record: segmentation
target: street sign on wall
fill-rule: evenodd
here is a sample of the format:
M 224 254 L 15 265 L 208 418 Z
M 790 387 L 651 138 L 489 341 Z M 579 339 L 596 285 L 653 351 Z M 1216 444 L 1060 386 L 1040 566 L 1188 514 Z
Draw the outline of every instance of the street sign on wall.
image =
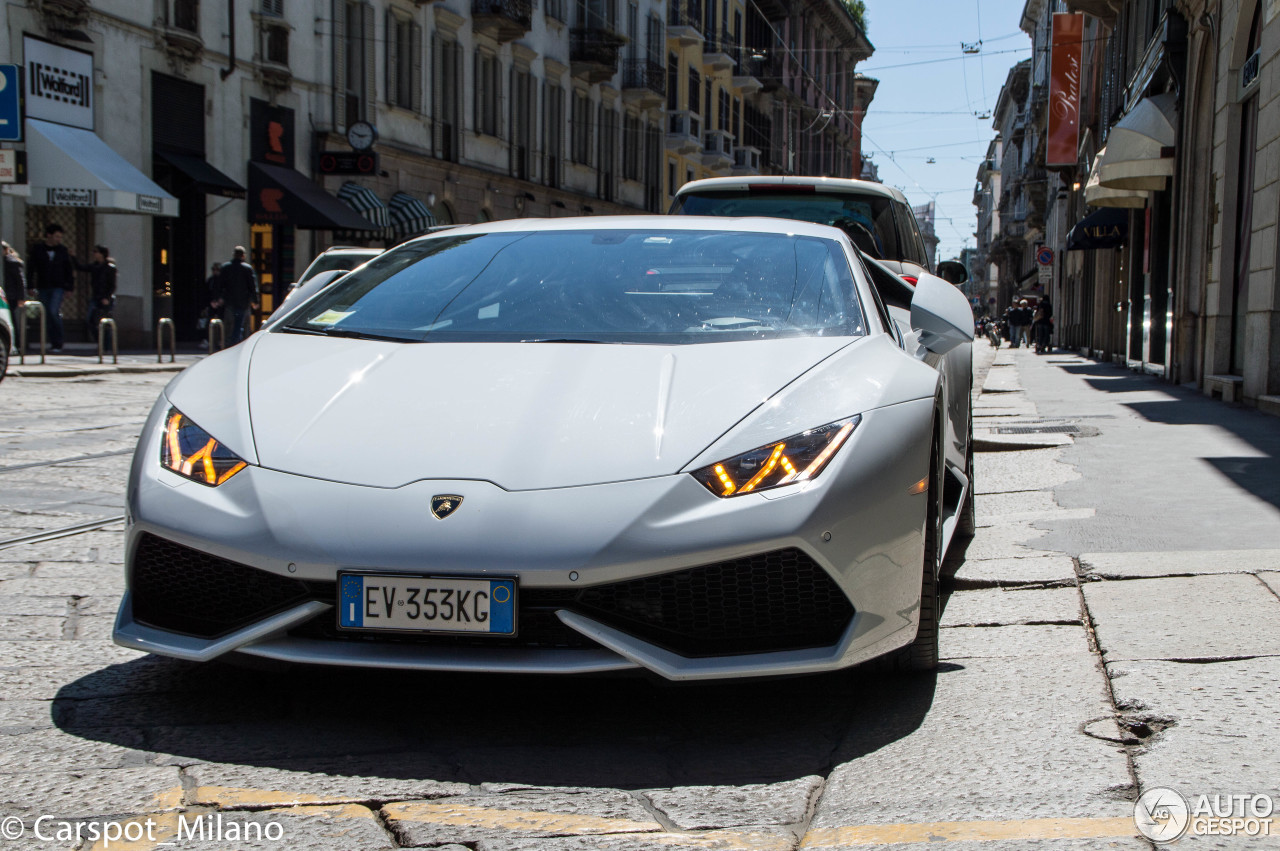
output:
M 10 64 L 0 65 L 0 141 L 21 141 L 23 137 L 22 126 L 22 92 L 20 66 Z
M 1054 258 L 1054 252 L 1052 248 L 1045 246 L 1041 246 L 1037 251 L 1037 261 L 1040 266 L 1051 266 Z
M 1048 97 L 1048 133 L 1046 164 L 1052 166 L 1073 166 L 1078 160 L 1080 88 L 1084 14 L 1053 14 L 1051 67 Z

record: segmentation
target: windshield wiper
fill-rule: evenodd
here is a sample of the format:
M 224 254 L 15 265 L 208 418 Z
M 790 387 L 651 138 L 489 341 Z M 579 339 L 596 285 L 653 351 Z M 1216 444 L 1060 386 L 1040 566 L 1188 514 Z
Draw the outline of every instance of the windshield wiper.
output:
M 325 336 L 405 343 L 414 343 L 423 341 L 396 336 L 377 334 L 349 329 L 345 329 L 331 326 L 319 332 Z
M 561 343 L 584 344 L 604 344 L 605 341 L 594 339 L 570 338 L 532 338 L 520 340 L 521 343 Z
M 292 326 L 284 326 L 278 329 L 281 333 L 288 333 L 323 336 L 325 332 L 311 329 Z

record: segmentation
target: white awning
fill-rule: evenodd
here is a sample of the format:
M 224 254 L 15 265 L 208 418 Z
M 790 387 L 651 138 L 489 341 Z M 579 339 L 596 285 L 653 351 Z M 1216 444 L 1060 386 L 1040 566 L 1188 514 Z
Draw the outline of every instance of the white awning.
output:
M 178 200 L 161 188 L 112 149 L 92 131 L 34 119 L 26 119 L 28 179 L 32 191 L 27 204 L 43 206 L 70 206 L 91 208 L 105 212 L 178 216 Z
M 1100 166 L 1100 183 L 1105 188 L 1156 191 L 1165 189 L 1168 179 L 1174 174 L 1177 113 L 1175 95 L 1170 93 L 1146 98 L 1138 102 L 1111 130 Z
M 1146 206 L 1148 192 L 1124 189 L 1114 189 L 1105 187 L 1100 184 L 1100 164 L 1105 156 L 1108 148 L 1104 147 L 1095 157 L 1085 188 L 1085 201 L 1087 205 L 1099 207 L 1141 208 Z

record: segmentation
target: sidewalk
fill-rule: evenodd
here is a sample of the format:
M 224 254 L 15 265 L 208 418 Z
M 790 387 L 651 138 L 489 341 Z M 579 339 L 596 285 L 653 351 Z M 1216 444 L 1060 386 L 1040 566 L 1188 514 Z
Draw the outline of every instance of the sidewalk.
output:
M 68 343 L 59 354 L 46 354 L 43 365 L 38 351 L 31 347 L 23 364 L 16 353 L 11 353 L 5 378 L 71 378 L 107 374 L 179 372 L 206 356 L 202 351 L 179 350 L 173 363 L 167 350 L 159 363 L 155 351 L 130 350 L 119 354 L 118 363 L 114 363 L 110 351 L 105 352 L 101 364 L 98 359 L 96 345 L 87 343 Z
M 1211 400 L 1197 391 L 1064 352 L 1038 356 L 1028 349 L 994 351 L 980 340 L 975 343 L 975 470 L 979 535 L 949 559 L 952 593 L 941 618 L 945 646 L 958 625 L 992 622 L 991 611 L 1004 611 L 1002 623 L 1025 624 L 1024 658 L 1083 644 L 1065 625 L 1082 622 L 1112 711 L 1085 726 L 1084 734 L 1124 750 L 1135 786 L 1112 791 L 1126 798 L 1167 787 L 1193 803 L 1203 795 L 1276 795 L 1275 777 L 1280 776 L 1280 529 L 1280 420 L 1259 411 Z M 1217 838 L 1213 847 L 1242 847 L 1248 838 Z

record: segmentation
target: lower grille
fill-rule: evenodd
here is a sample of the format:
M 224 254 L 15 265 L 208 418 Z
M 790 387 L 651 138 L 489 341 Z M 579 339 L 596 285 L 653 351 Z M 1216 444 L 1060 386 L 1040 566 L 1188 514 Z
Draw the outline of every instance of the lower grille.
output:
M 521 589 L 518 593 L 517 636 L 505 637 L 352 632 L 337 629 L 333 612 L 325 612 L 290 631 L 291 635 L 322 640 L 448 646 L 567 648 L 599 646 L 561 622 L 555 613 L 564 608 L 681 655 L 692 658 L 826 647 L 838 642 L 855 610 L 830 576 L 801 550 L 790 548 L 638 579 L 581 589 Z M 130 567 L 134 619 L 151 627 L 203 638 L 216 638 L 311 599 L 336 604 L 335 582 L 304 582 L 220 558 L 149 534 L 141 537 Z
M 334 583 L 312 585 L 221 558 L 146 533 L 140 540 L 131 563 L 131 588 L 134 618 L 140 623 L 157 628 L 203 638 L 216 638 L 320 595 L 334 598 Z
M 831 646 L 839 640 L 855 611 L 831 577 L 804 552 L 791 548 L 665 574 L 585 589 L 570 607 L 613 627 L 687 657 L 730 655 Z

